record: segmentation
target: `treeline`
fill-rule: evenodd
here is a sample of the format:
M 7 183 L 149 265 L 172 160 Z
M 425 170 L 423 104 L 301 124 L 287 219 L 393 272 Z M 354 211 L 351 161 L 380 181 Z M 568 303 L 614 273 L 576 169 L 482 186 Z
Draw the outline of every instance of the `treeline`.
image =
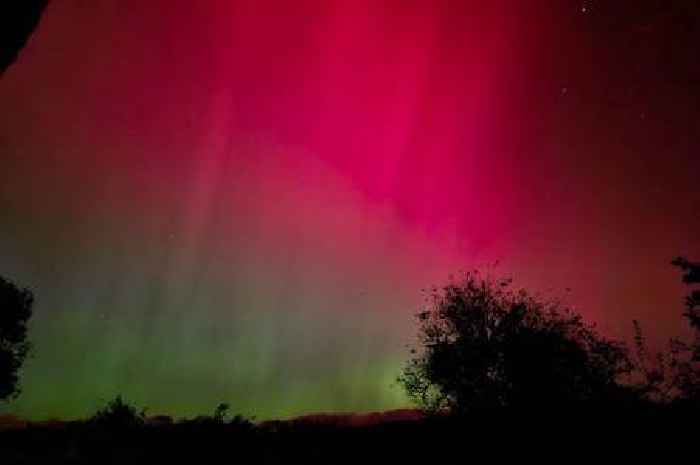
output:
M 690 288 L 682 315 L 693 329 L 694 338 L 689 341 L 672 338 L 667 349 L 655 352 L 648 349 L 640 323 L 633 321 L 634 334 L 632 346 L 604 336 L 591 324 L 562 301 L 533 295 L 524 289 L 513 289 L 512 280 L 484 275 L 476 271 L 464 273 L 446 284 L 428 290 L 424 307 L 418 314 L 418 344 L 399 379 L 410 397 L 425 410 L 437 414 L 464 416 L 480 410 L 490 410 L 507 407 L 540 411 L 575 407 L 582 404 L 634 408 L 678 406 L 697 407 L 700 402 L 700 290 L 693 287 L 700 282 L 700 264 L 679 257 L 671 263 L 683 272 L 683 280 Z
M 510 450 L 529 458 L 580 459 L 650 459 L 655 452 L 666 462 L 675 454 L 693 454 L 696 418 L 700 410 L 700 289 L 700 264 L 679 257 L 671 263 L 682 272 L 682 280 L 690 287 L 680 314 L 694 331 L 691 340 L 671 339 L 666 349 L 653 353 L 647 346 L 641 326 L 634 321 L 632 344 L 605 337 L 561 300 L 547 299 L 513 287 L 512 280 L 467 271 L 444 285 L 427 290 L 425 304 L 418 314 L 418 342 L 398 380 L 421 411 L 412 420 L 405 416 L 367 424 L 302 421 L 253 423 L 252 419 L 229 415 L 229 404 L 219 404 L 211 414 L 175 421 L 168 416 L 148 417 L 146 409 L 138 408 L 118 396 L 85 420 L 53 424 L 33 424 L 0 432 L 0 463 L 35 463 L 244 463 L 463 463 L 468 460 L 500 458 Z M 26 334 L 33 301 L 32 292 L 0 279 L 0 299 L 3 306 L 0 351 L 6 359 L 3 394 L 17 395 L 17 370 L 29 349 Z
M 117 397 L 89 419 L 58 424 L 30 425 L 0 433 L 0 459 L 2 464 L 150 464 L 159 463 L 236 464 L 355 464 L 359 463 L 460 464 L 472 461 L 512 459 L 514 452 L 518 460 L 602 460 L 672 460 L 675 454 L 692 452 L 696 432 L 692 427 L 698 412 L 694 410 L 655 406 L 650 404 L 633 409 L 621 406 L 579 403 L 564 409 L 544 411 L 523 406 L 474 411 L 467 416 L 436 415 L 414 420 L 389 421 L 365 426 L 308 422 L 276 422 L 274 426 L 254 423 L 241 417 L 230 417 L 225 406 L 217 408 L 212 414 L 178 421 L 162 418 L 147 418 L 141 410 Z

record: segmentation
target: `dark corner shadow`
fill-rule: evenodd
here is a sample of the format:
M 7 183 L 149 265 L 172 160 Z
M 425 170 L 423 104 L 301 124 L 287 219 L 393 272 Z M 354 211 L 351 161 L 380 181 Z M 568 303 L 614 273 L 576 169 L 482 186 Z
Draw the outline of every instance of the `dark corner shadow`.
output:
M 37 26 L 42 14 L 50 0 L 16 0 L 14 1 L 5 1 L 0 3 L 0 76 L 4 73 L 11 64 L 15 62 L 21 49 L 22 49 Z

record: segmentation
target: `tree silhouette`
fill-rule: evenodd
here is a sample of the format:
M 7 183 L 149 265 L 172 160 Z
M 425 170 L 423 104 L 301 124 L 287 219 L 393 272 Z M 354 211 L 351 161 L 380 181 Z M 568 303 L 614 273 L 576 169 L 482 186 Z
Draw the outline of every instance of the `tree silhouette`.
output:
M 692 289 L 686 298 L 685 304 L 686 308 L 684 315 L 688 320 L 692 328 L 698 332 L 700 337 L 700 289 Z M 696 262 L 692 262 L 682 257 L 678 257 L 672 261 L 673 265 L 681 269 L 683 273 L 683 282 L 689 285 L 693 285 L 700 284 L 700 263 Z M 695 349 L 700 350 L 700 343 Z M 696 355 L 700 358 L 700 352 Z
M 640 323 L 633 320 L 635 355 L 634 359 L 635 371 L 638 381 L 634 386 L 640 396 L 650 401 L 665 404 L 680 402 L 700 402 L 700 290 L 692 289 L 685 299 L 684 316 L 695 333 L 691 343 L 676 337 L 669 339 L 668 347 L 653 354 L 649 350 Z M 689 285 L 700 284 L 700 263 L 690 261 L 679 256 L 670 263 L 683 271 L 682 281 Z
M 601 336 L 577 314 L 557 301 L 543 301 L 522 290 L 511 291 L 511 280 L 483 277 L 477 272 L 467 272 L 460 281 L 453 280 L 441 288 L 434 288 L 428 292 L 426 307 L 418 315 L 420 348 L 412 350 L 413 357 L 408 363 L 399 379 L 410 397 L 425 409 L 460 414 L 482 408 L 532 406 L 548 407 L 569 402 L 604 400 L 623 392 L 619 380 L 633 368 L 624 345 Z
M 0 6 L 0 76 L 16 59 L 18 54 L 38 24 L 42 13 L 48 4 L 48 0 L 24 0 L 17 2 L 3 2 Z
M 28 289 L 20 289 L 12 282 L 0 277 L 0 400 L 6 400 L 17 396 L 20 392 L 18 372 L 30 348 L 30 343 L 26 340 L 27 332 L 27 323 L 32 313 L 32 307 L 34 299 L 33 295 Z
M 123 400 L 122 395 L 118 395 L 115 399 L 111 400 L 103 407 L 96 412 L 91 419 L 92 423 L 99 426 L 115 430 L 125 430 L 134 429 L 143 426 L 145 422 L 145 409 L 138 410 L 136 407 Z
M 685 310 L 683 314 L 694 331 L 694 340 L 689 344 L 676 339 L 671 341 L 670 355 L 674 372 L 673 384 L 680 394 L 682 400 L 700 401 L 700 289 L 693 288 L 685 298 Z M 679 256 L 670 263 L 682 270 L 683 274 L 682 281 L 690 286 L 700 284 L 700 263 L 691 261 Z

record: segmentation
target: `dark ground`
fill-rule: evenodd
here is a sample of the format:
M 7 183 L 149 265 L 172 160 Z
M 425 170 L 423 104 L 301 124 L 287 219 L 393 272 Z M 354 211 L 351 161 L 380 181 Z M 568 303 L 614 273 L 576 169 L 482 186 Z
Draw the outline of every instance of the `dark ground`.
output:
M 366 426 L 348 426 L 308 422 L 277 422 L 256 426 L 244 420 L 222 422 L 207 418 L 167 424 L 124 427 L 79 422 L 33 425 L 0 433 L 0 464 L 46 463 L 59 464 L 127 464 L 138 463 L 325 464 L 374 463 L 409 464 L 445 464 L 504 460 L 510 458 L 541 461 L 631 462 L 639 460 L 671 463 L 678 458 L 690 464 L 697 441 L 697 410 L 687 408 L 661 408 L 615 409 L 590 406 L 581 406 L 556 412 L 518 411 L 483 412 L 462 420 L 439 418 L 408 421 L 392 421 Z

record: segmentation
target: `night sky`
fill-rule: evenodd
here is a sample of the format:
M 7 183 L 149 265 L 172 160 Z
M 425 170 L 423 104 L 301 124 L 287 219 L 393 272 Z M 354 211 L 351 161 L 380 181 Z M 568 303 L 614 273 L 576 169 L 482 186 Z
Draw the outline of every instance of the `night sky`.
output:
M 516 277 L 516 283 L 546 295 L 561 296 L 609 336 L 630 338 L 633 318 L 640 319 L 654 344 L 683 331 L 681 282 L 668 262 L 679 254 L 700 258 L 700 8 L 695 1 L 445 0 L 411 1 L 53 0 L 17 62 L 0 79 L 0 274 L 34 290 L 37 301 L 29 335 L 36 348 L 23 373 L 23 395 L 0 410 L 34 418 L 86 416 L 118 393 L 154 412 L 179 416 L 210 412 L 219 402 L 230 402 L 234 411 L 264 419 L 321 411 L 367 411 L 407 406 L 407 400 L 395 381 L 413 337 L 422 288 L 446 281 L 450 273 L 477 267 Z

